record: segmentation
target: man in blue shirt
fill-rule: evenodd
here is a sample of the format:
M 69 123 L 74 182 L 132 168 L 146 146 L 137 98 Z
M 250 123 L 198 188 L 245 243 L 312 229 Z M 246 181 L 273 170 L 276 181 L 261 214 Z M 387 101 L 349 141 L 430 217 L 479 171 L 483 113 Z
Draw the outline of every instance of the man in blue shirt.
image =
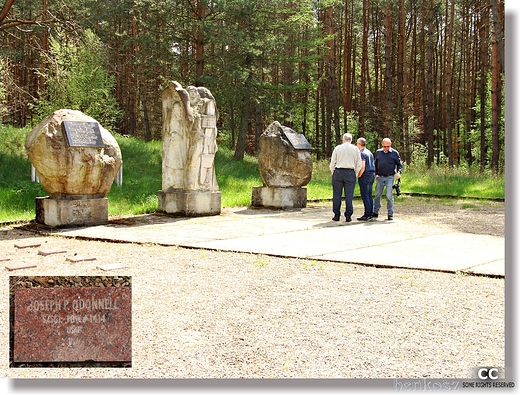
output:
M 382 148 L 377 150 L 375 154 L 376 190 L 374 200 L 372 217 L 377 219 L 381 205 L 381 197 L 383 193 L 383 189 L 386 187 L 387 208 L 388 220 L 392 220 L 394 212 L 394 202 L 393 193 L 394 175 L 396 179 L 400 179 L 402 170 L 402 164 L 399 152 L 391 147 L 392 141 L 388 138 L 384 138 L 382 141 Z
M 357 139 L 357 146 L 360 151 L 362 163 L 362 167 L 358 175 L 358 181 L 360 193 L 364 207 L 364 215 L 356 219 L 359 221 L 367 221 L 372 219 L 373 207 L 373 199 L 372 195 L 373 185 L 375 178 L 375 169 L 374 156 L 366 147 L 366 139 L 362 137 Z

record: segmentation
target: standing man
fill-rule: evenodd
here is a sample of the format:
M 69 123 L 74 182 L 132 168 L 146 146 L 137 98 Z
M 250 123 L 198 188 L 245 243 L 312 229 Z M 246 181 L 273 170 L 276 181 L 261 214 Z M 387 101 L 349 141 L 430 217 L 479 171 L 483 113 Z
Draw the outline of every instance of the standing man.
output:
M 394 182 L 394 174 L 396 179 L 401 179 L 402 165 L 400 156 L 397 150 L 391 148 L 392 141 L 388 138 L 384 138 L 382 141 L 382 148 L 377 150 L 375 154 L 376 186 L 376 191 L 374 201 L 372 218 L 377 218 L 381 205 L 381 197 L 383 192 L 383 188 L 386 188 L 387 208 L 388 220 L 392 220 L 394 212 L 393 186 Z
M 364 215 L 356 219 L 359 221 L 367 221 L 372 219 L 373 207 L 373 199 L 372 195 L 373 185 L 375 178 L 375 169 L 374 156 L 366 147 L 366 139 L 361 137 L 357 141 L 357 146 L 360 151 L 362 163 L 362 167 L 358 175 L 358 181 L 360 193 L 364 207 Z
M 352 135 L 346 132 L 343 136 L 343 143 L 335 148 L 332 154 L 330 164 L 330 168 L 332 175 L 333 199 L 333 208 L 334 216 L 332 220 L 339 221 L 340 217 L 340 213 L 342 196 L 344 190 L 346 208 L 344 213 L 346 218 L 346 222 L 351 222 L 351 217 L 353 213 L 353 196 L 357 176 L 362 166 L 360 153 L 358 148 L 352 144 Z

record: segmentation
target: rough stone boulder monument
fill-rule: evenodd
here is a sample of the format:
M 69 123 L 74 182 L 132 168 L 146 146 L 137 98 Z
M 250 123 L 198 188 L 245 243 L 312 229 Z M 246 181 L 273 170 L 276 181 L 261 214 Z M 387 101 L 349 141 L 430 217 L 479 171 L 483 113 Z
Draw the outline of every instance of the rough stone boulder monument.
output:
M 216 178 L 214 161 L 217 148 L 216 144 L 218 111 L 214 97 L 207 88 L 190 86 L 185 89 L 176 81 L 171 81 L 162 93 L 162 115 L 163 119 L 162 140 L 163 147 L 162 158 L 162 189 L 158 193 L 158 201 L 159 211 L 188 217 L 217 215 L 221 214 L 221 197 Z
M 312 148 L 303 134 L 299 134 L 290 128 L 282 125 L 277 120 L 268 127 L 260 137 L 258 161 L 260 174 L 263 183 L 263 187 L 253 187 L 252 196 L 252 206 L 272 208 L 302 208 L 307 206 L 307 190 L 303 187 L 310 182 L 312 175 L 312 163 L 311 152 Z
M 108 201 L 106 197 L 122 164 L 121 151 L 115 138 L 94 119 L 77 110 L 61 109 L 53 113 L 33 129 L 26 138 L 25 147 L 40 183 L 49 196 L 36 198 L 36 222 L 53 227 L 82 226 L 104 224 L 108 222 Z

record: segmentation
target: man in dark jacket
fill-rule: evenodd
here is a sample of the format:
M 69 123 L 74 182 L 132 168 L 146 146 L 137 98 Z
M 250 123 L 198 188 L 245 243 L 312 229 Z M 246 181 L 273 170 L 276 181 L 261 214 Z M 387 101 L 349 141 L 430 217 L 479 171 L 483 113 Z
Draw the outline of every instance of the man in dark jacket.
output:
M 374 199 L 373 212 L 372 217 L 377 219 L 381 205 L 381 198 L 383 193 L 383 189 L 386 187 L 387 208 L 388 220 L 392 220 L 394 212 L 394 204 L 393 191 L 394 177 L 398 180 L 400 179 L 402 170 L 402 164 L 399 152 L 391 147 L 392 143 L 389 138 L 384 138 L 382 141 L 382 148 L 377 150 L 374 156 L 375 161 L 376 181 L 376 190 Z

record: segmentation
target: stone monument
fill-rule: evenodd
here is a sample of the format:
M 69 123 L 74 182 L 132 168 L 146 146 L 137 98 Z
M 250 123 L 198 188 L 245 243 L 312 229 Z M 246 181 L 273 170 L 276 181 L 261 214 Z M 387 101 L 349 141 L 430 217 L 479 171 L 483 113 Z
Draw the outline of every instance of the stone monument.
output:
M 303 187 L 310 182 L 312 175 L 312 160 L 310 152 L 312 148 L 303 134 L 299 134 L 290 128 L 285 127 L 275 120 L 260 137 L 258 158 L 259 170 L 263 183 L 263 187 L 253 187 L 252 196 L 252 206 L 256 207 L 277 208 L 305 208 L 307 203 L 307 190 Z
M 158 200 L 159 210 L 167 213 L 191 217 L 196 216 L 217 215 L 221 214 L 221 197 L 216 178 L 214 162 L 215 154 L 218 148 L 216 142 L 218 112 L 214 98 L 208 88 L 189 86 L 185 89 L 176 81 L 171 81 L 162 93 L 162 112 L 163 120 L 162 141 L 163 145 L 162 160 L 162 189 L 158 193 Z
M 40 183 L 49 196 L 36 198 L 36 222 L 53 227 L 66 227 L 104 224 L 108 222 L 108 201 L 106 197 L 122 164 L 121 151 L 115 138 L 94 119 L 77 110 L 62 109 L 56 111 L 34 128 L 26 138 L 25 147 Z

